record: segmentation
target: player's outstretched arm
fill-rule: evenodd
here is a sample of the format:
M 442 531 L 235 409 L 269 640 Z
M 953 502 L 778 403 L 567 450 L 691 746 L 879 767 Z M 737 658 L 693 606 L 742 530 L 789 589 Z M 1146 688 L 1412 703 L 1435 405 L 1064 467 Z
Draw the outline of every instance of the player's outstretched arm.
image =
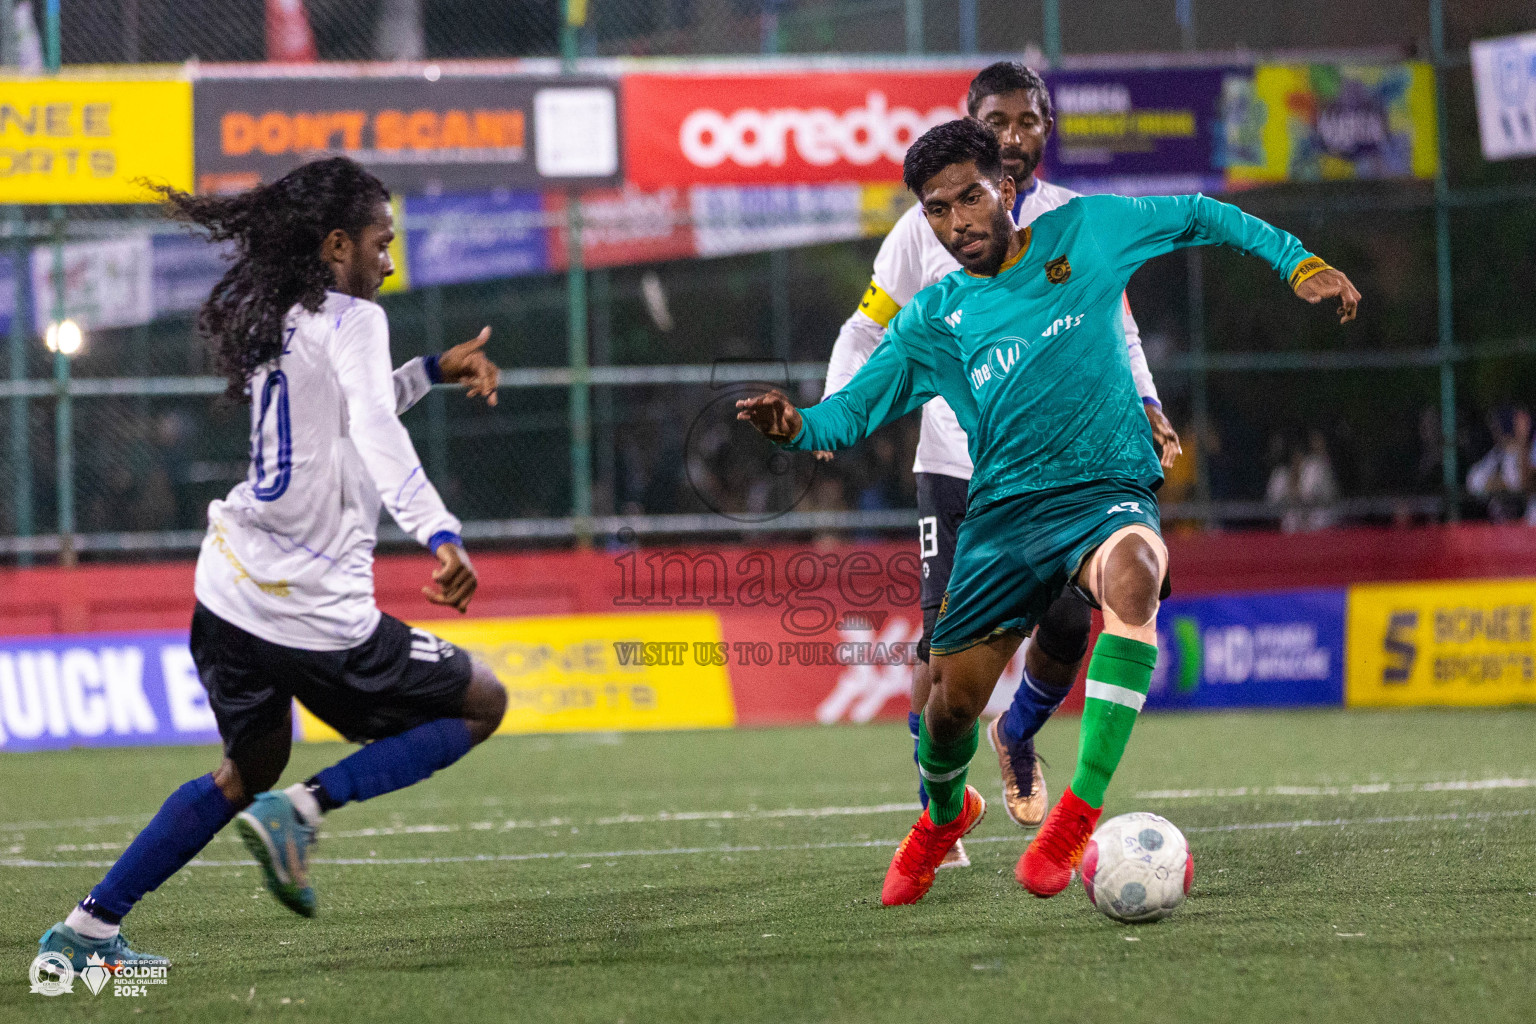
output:
M 1330 266 L 1322 269 L 1301 281 L 1295 288 L 1296 295 L 1310 303 L 1317 304 L 1328 298 L 1338 298 L 1340 302 L 1338 312 L 1341 324 L 1355 319 L 1361 295 L 1345 274 Z
M 1295 236 L 1233 206 L 1198 194 L 1183 196 L 1161 196 L 1132 199 L 1116 196 L 1094 196 L 1073 201 L 1083 203 L 1101 249 L 1115 266 L 1123 282 L 1148 258 L 1191 245 L 1222 244 L 1267 261 L 1303 299 L 1315 303 L 1334 296 L 1340 298 L 1340 323 L 1354 319 L 1361 296 L 1345 276 L 1308 251 Z
M 475 338 L 447 350 L 440 355 L 438 365 L 444 383 L 465 384 L 468 398 L 484 397 L 488 406 L 497 405 L 497 389 L 499 382 L 499 368 L 483 351 L 492 331 L 486 325 Z

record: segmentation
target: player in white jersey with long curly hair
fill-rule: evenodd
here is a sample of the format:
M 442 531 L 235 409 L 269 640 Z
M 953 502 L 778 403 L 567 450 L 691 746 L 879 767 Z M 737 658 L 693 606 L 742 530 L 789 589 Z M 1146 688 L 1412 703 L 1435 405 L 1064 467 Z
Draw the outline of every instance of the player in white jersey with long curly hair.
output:
M 373 300 L 393 267 L 388 248 L 394 234 L 388 193 L 375 177 L 347 158 L 308 163 L 275 182 L 235 196 L 197 196 L 161 188 L 172 213 L 235 248 L 234 261 L 202 308 L 198 325 L 229 381 L 229 395 L 252 404 L 248 478 L 209 508 L 209 526 L 197 564 L 190 647 L 225 747 L 219 767 L 177 788 L 90 894 L 40 940 L 41 952 L 59 952 L 81 970 L 92 955 L 109 964 L 148 958 L 130 948 L 118 929 L 123 917 L 234 820 L 276 897 L 295 912 L 311 917 L 318 904 L 307 874 L 308 851 L 324 812 L 413 784 L 450 765 L 495 731 L 506 709 L 506 691 L 488 667 L 446 642 L 379 611 L 373 595 L 373 551 L 382 507 L 439 562 L 424 592 L 428 601 L 464 612 L 478 584 L 453 517 L 426 476 L 398 415 L 427 393 L 434 382 L 462 383 L 494 405 L 498 370 L 482 353 L 489 331 L 445 353 L 411 360 L 392 373 L 386 314 Z M 289 758 L 294 698 L 349 739 L 368 745 L 305 781 L 271 793 Z
M 999 758 L 1006 812 L 1019 826 L 1032 827 L 1042 822 L 1049 803 L 1032 737 L 1067 695 L 1086 651 L 1091 624 L 1091 608 L 1081 595 L 1069 587 L 1055 600 L 1026 648 L 1022 681 L 1007 712 L 992 723 L 987 734 Z M 957 529 L 966 512 L 968 486 L 973 472 L 965 434 L 948 404 L 940 397 L 925 404 L 915 462 L 922 568 L 921 601 L 923 628 L 914 675 L 909 725 L 916 743 L 918 721 L 929 694 L 928 644 L 949 582 Z M 1045 142 L 1054 126 L 1050 96 L 1042 77 L 1020 62 L 997 62 L 982 70 L 972 81 L 967 99 L 969 114 L 991 127 L 1000 139 L 1004 173 L 1014 180 L 1018 196 L 1011 214 L 1016 225 L 1023 228 L 1044 213 L 1066 204 L 1076 193 L 1036 178 Z M 913 206 L 901 217 L 879 247 L 871 282 L 858 309 L 843 325 L 830 357 L 824 397 L 842 389 L 880 344 L 886 324 L 918 293 L 961 267 L 933 232 L 920 206 Z M 1178 436 L 1162 410 L 1129 305 L 1122 296 L 1124 329 L 1132 373 L 1165 467 L 1181 452 Z M 958 841 L 943 866 L 964 866 L 970 862 Z M 920 774 L 919 795 L 926 808 L 927 793 Z

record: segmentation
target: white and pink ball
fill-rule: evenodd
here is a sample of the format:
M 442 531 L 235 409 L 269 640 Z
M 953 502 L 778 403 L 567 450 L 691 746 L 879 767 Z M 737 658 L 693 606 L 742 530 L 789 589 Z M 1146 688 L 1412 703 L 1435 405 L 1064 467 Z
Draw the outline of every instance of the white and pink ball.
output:
M 1124 923 L 1146 923 L 1167 917 L 1182 904 L 1193 881 L 1193 864 L 1184 835 L 1168 820 L 1145 811 L 1119 815 L 1100 825 L 1089 842 L 1081 867 L 1083 885 L 1092 903 L 1106 916 Z

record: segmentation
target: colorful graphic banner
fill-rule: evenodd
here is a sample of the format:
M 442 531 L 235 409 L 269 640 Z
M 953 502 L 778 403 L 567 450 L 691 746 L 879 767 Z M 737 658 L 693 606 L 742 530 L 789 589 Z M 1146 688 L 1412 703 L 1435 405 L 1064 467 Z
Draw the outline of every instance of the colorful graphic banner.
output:
M 1495 705 L 1536 702 L 1536 579 L 1506 581 L 1367 585 L 1351 587 L 1348 621 L 1349 666 L 1346 676 L 1347 703 L 1352 706 Z
M 1438 165 L 1433 67 L 1421 62 L 1379 65 L 1316 64 L 1260 65 L 1254 71 L 1250 96 L 1239 82 L 1229 83 L 1224 93 L 1225 139 L 1223 153 L 1231 186 L 1352 179 L 1433 178 Z
M 418 76 L 382 75 L 373 77 L 221 77 L 200 79 L 196 85 L 196 149 L 199 190 L 234 191 L 275 179 L 303 162 L 342 153 L 364 164 L 394 190 L 412 193 L 569 185 L 618 184 L 621 179 L 617 88 L 604 78 L 502 76 L 425 78 Z
M 1345 590 L 1331 589 L 1167 600 L 1157 618 L 1159 655 L 1146 707 L 1160 709 L 1308 706 L 1338 706 L 1343 702 L 1345 645 Z
M 1482 153 L 1486 160 L 1497 160 L 1536 155 L 1536 31 L 1525 34 L 1472 42 L 1470 46 Z
M 899 181 L 906 147 L 930 127 L 965 115 L 964 99 L 973 73 L 964 71 L 869 72 L 849 70 L 770 73 L 630 74 L 623 77 L 625 161 L 630 181 L 644 189 L 697 184 L 795 184 L 834 182 Z
M 192 183 L 192 84 L 184 81 L 123 81 L 58 78 L 6 79 L 0 86 L 0 203 L 141 203 L 150 198 L 139 178 L 190 190 Z
M 1221 105 L 1228 78 L 1251 80 L 1252 67 L 1116 71 L 1108 70 L 1054 72 L 1048 77 L 1057 128 L 1047 144 L 1045 163 L 1050 180 L 1082 193 L 1169 194 L 1220 190 L 1226 181 L 1222 163 L 1217 155 L 1223 132 Z
M 63 749 L 80 746 L 170 745 L 218 742 L 216 724 L 188 648 L 186 631 L 166 631 L 0 639 L 0 752 Z

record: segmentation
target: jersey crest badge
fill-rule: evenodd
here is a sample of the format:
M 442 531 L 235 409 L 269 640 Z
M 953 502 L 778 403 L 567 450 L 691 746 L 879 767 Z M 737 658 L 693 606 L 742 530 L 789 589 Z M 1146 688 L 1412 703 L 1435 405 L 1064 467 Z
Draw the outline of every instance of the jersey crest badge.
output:
M 1049 282 L 1053 284 L 1061 284 L 1070 278 L 1072 271 L 1068 258 L 1064 255 L 1052 260 L 1045 265 L 1045 274 Z

